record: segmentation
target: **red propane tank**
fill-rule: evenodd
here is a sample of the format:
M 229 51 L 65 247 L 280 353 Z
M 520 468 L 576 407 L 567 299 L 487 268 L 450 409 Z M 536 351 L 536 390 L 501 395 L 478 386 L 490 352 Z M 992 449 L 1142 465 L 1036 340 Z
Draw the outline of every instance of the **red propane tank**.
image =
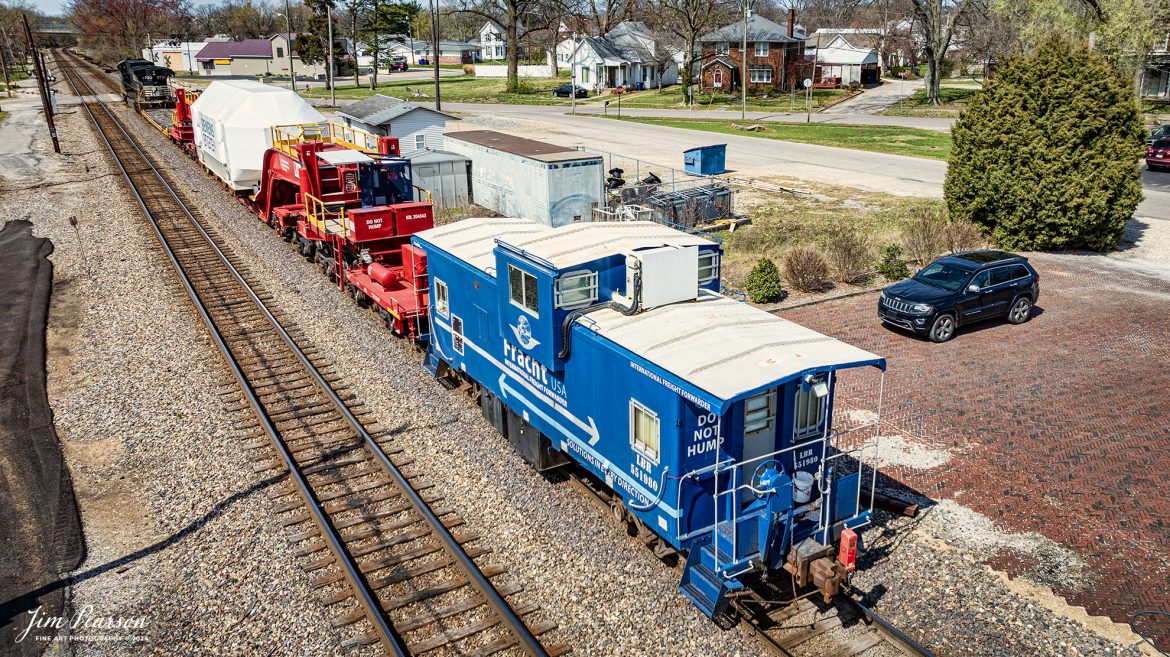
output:
M 393 284 L 399 280 L 400 276 L 397 270 L 391 269 L 377 262 L 369 264 L 368 271 L 371 278 L 385 288 L 389 288 Z

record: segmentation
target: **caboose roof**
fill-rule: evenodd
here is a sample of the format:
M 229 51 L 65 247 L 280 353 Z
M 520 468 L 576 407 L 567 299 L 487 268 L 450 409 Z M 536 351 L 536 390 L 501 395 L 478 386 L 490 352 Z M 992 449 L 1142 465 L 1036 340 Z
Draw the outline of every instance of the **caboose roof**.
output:
M 553 230 L 548 227 L 530 220 L 514 218 L 469 218 L 457 222 L 418 232 L 416 236 L 440 248 L 457 258 L 485 272 L 495 266 L 494 248 L 498 239 L 514 241 Z
M 667 305 L 629 316 L 608 309 L 590 313 L 590 329 L 662 369 L 726 402 L 732 401 L 798 377 L 812 369 L 835 369 L 868 365 L 885 366 L 885 359 L 869 352 L 749 305 L 724 297 L 706 296 L 697 301 Z

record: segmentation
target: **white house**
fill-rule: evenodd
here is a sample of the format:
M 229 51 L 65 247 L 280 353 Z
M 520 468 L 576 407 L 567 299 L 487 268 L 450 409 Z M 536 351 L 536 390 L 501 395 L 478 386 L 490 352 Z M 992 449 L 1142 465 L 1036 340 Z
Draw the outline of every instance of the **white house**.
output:
M 507 47 L 504 27 L 494 20 L 487 20 L 480 30 L 478 42 L 479 46 L 479 61 L 503 60 L 507 55 Z
M 825 43 L 815 49 L 815 58 L 818 67 L 817 75 L 820 80 L 838 78 L 841 85 L 849 85 L 855 82 L 862 84 L 877 84 L 880 80 L 880 61 L 876 48 L 855 47 L 841 34 L 836 34 Z
M 336 115 L 347 125 L 381 136 L 393 136 L 398 138 L 402 156 L 409 156 L 417 151 L 442 149 L 444 135 L 448 121 L 458 121 L 457 117 L 398 99 L 376 94 L 337 110 Z
M 151 48 L 142 49 L 142 57 L 147 60 L 157 65 L 169 68 L 176 72 L 198 73 L 199 67 L 196 57 L 206 44 L 206 41 L 193 42 L 165 41 L 154 43 Z M 226 37 L 218 40 L 227 41 Z
M 672 48 L 658 44 L 647 26 L 643 22 L 624 21 L 602 37 L 586 37 L 577 41 L 574 49 L 573 40 L 564 41 L 557 45 L 558 59 L 567 49 L 568 55 L 564 63 L 573 67 L 576 84 L 594 90 L 624 86 L 651 88 L 659 86 L 661 68 L 661 82 L 663 86 L 677 83 L 683 54 Z

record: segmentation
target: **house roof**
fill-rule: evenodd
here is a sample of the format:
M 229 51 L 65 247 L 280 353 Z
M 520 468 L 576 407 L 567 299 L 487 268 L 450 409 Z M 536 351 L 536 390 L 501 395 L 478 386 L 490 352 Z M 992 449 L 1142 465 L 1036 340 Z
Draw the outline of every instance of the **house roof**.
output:
M 357 120 L 369 125 L 384 125 L 399 117 L 416 110 L 421 110 L 438 114 L 451 119 L 459 120 L 450 114 L 417 105 L 398 99 L 379 94 L 375 94 L 335 111 L 337 115 Z
M 732 70 L 736 70 L 739 66 L 732 62 L 729 58 L 722 56 L 718 56 L 703 64 L 701 68 L 705 68 L 713 64 L 718 63 L 723 65 Z
M 454 139 L 547 163 L 592 159 L 601 159 L 600 155 L 592 154 L 582 151 L 490 130 L 466 130 L 445 133 L 446 139 Z
M 415 165 L 430 163 L 453 162 L 470 162 L 469 158 L 463 155 L 443 150 L 432 150 L 428 149 L 413 152 L 406 157 Z
M 748 42 L 799 42 L 803 39 L 788 36 L 786 28 L 759 15 L 752 15 L 748 21 L 747 38 Z M 739 21 L 710 32 L 700 37 L 700 42 L 723 42 L 742 41 L 744 33 L 743 28 L 743 22 Z
M 823 64 L 843 64 L 847 65 L 864 64 L 876 64 L 879 60 L 875 49 L 862 49 L 839 47 L 826 47 L 816 49 L 816 62 Z
M 650 63 L 656 61 L 654 49 L 654 39 L 646 24 L 638 21 L 623 21 L 616 26 L 602 37 L 587 37 L 580 43 L 592 49 L 599 58 L 607 65 L 622 65 L 628 63 Z
M 270 37 L 259 39 L 246 39 L 238 41 L 209 41 L 195 58 L 199 60 L 241 58 L 272 58 L 274 54 L 272 40 L 279 37 L 287 39 L 286 34 L 276 34 Z M 295 49 L 290 52 L 293 57 L 300 57 Z M 293 33 L 291 42 L 295 44 L 297 33 Z
M 816 48 L 833 47 L 832 42 L 839 39 L 844 42 L 846 46 L 856 49 L 865 49 L 876 48 L 880 39 L 880 34 L 877 30 L 855 29 L 826 29 L 822 28 L 810 35 L 806 43 L 808 48 Z

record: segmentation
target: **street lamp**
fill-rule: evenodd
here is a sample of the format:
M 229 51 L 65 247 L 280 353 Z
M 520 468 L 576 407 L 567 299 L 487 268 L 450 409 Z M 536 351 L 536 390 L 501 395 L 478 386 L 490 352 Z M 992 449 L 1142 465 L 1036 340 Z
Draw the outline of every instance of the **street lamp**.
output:
M 286 26 L 286 44 L 291 86 L 292 90 L 296 91 L 295 72 L 293 68 L 293 61 L 292 52 L 293 46 L 291 34 L 291 25 L 289 17 L 289 7 L 288 0 L 284 0 L 285 10 L 283 14 L 278 12 L 276 15 L 285 17 Z

